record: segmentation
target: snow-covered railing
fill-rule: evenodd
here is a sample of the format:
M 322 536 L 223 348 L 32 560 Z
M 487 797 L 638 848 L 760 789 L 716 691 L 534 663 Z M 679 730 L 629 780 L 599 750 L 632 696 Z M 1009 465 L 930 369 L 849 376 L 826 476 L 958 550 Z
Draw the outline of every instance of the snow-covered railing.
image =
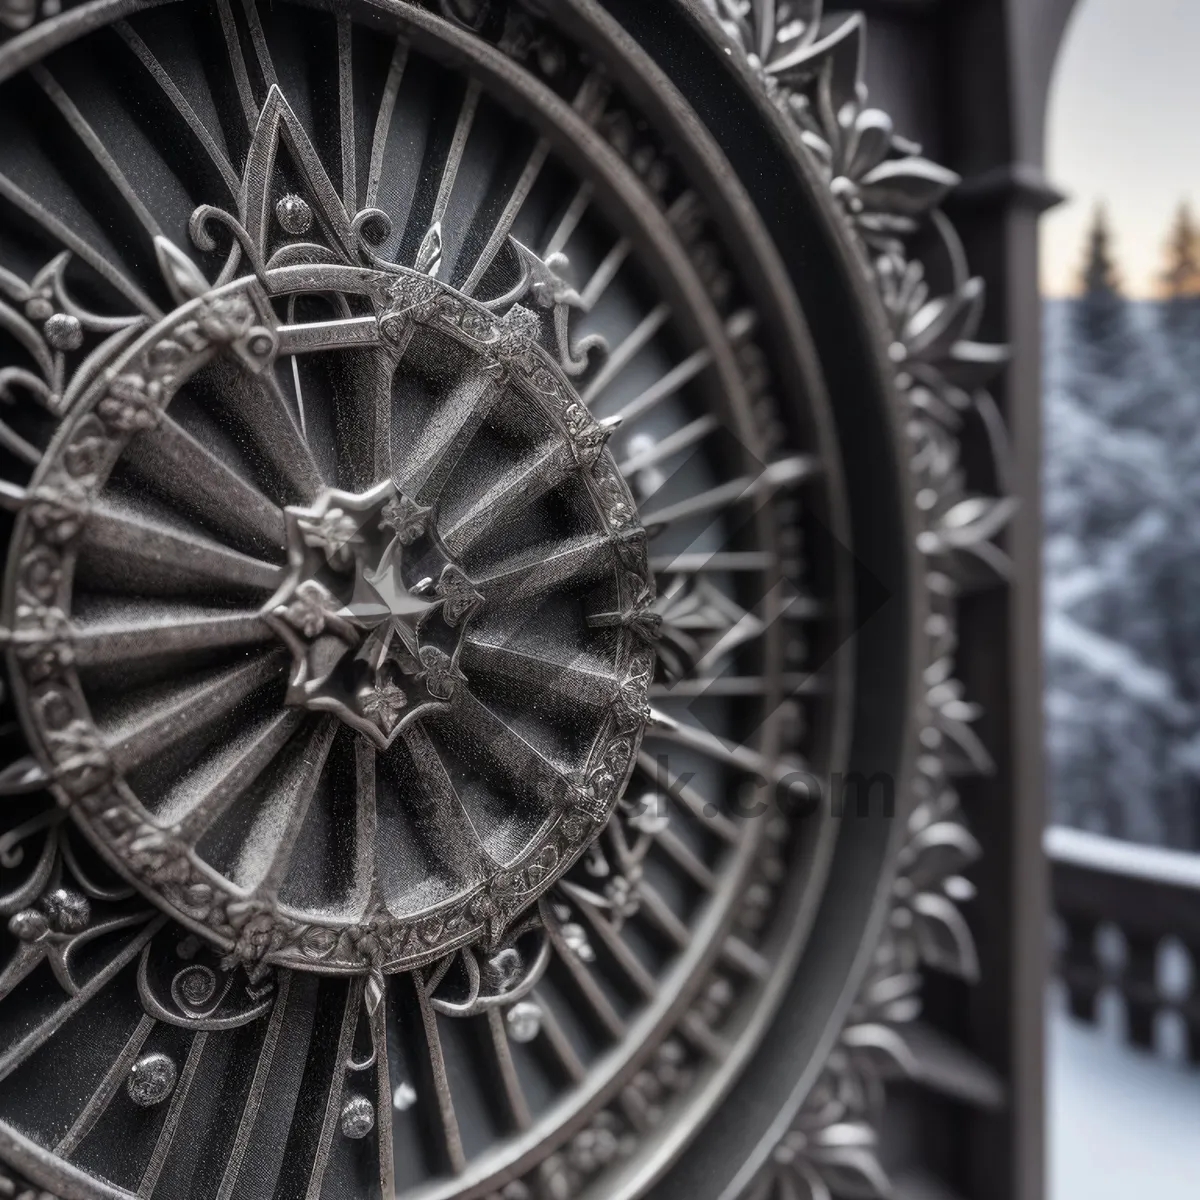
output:
M 1128 1037 L 1137 1045 L 1149 1048 L 1156 1046 L 1156 1027 L 1167 1021 L 1182 1022 L 1186 1030 L 1190 1061 L 1200 1064 L 1200 855 L 1134 844 L 1072 829 L 1053 827 L 1045 834 L 1045 847 L 1052 866 L 1054 905 L 1061 927 L 1056 967 L 1066 989 L 1070 1011 L 1079 1019 L 1095 1021 L 1099 996 L 1106 990 L 1116 991 L 1124 1002 Z

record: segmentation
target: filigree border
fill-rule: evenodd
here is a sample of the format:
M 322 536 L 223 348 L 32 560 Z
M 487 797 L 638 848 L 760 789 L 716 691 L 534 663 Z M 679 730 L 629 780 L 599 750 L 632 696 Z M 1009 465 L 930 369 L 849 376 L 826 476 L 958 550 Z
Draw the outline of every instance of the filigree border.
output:
M 954 676 L 958 596 L 984 579 L 1006 578 L 1009 561 L 993 540 L 1014 512 L 1014 500 L 971 493 L 958 457 L 962 422 L 979 418 L 991 441 L 999 480 L 1005 478 L 1002 426 L 986 385 L 1006 360 L 1005 349 L 974 341 L 985 299 L 983 282 L 968 275 L 960 241 L 939 206 L 959 177 L 922 156 L 920 147 L 896 134 L 888 114 L 870 106 L 862 78 L 865 19 L 859 14 L 825 15 L 822 0 L 701 0 L 730 50 L 741 55 L 780 111 L 797 126 L 874 284 L 887 320 L 895 386 L 909 434 L 918 532 L 915 544 L 924 565 L 928 602 L 922 669 L 923 701 L 912 730 L 916 745 L 915 794 L 895 869 L 889 915 L 869 970 L 823 1071 L 788 1132 L 746 1194 L 754 1199 L 824 1200 L 841 1195 L 884 1199 L 893 1189 L 877 1149 L 887 1079 L 914 1075 L 918 1066 L 903 1031 L 920 1013 L 923 968 L 944 971 L 974 983 L 980 973 L 973 938 L 959 905 L 972 897 L 972 885 L 960 874 L 981 852 L 964 819 L 952 778 L 960 772 L 991 770 L 988 752 L 970 725 L 980 715 Z M 931 233 L 953 279 L 944 293 L 935 295 L 926 274 L 931 256 L 913 250 L 918 235 Z

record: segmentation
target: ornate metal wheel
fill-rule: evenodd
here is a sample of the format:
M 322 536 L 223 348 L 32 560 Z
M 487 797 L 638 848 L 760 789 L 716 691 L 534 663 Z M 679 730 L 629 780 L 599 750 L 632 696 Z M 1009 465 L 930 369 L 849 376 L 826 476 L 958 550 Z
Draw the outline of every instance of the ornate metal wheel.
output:
M 962 494 L 950 427 L 998 356 L 969 340 L 979 299 L 933 206 L 952 179 L 918 157 L 854 91 L 858 24 L 823 23 L 817 4 L 614 7 L 490 0 L 89 4 L 58 13 L 0 0 L 0 300 L 0 452 L 9 554 L 3 598 L 9 766 L 0 778 L 0 909 L 9 921 L 0 991 L 0 1156 L 62 1197 L 542 1199 L 647 1195 L 690 1147 L 722 1145 L 711 1195 L 877 1182 L 869 1141 L 843 1143 L 888 1028 L 910 1011 L 917 960 L 969 972 L 970 938 L 942 884 L 974 850 L 953 812 L 948 744 L 982 757 L 949 669 L 955 550 L 994 564 L 1004 505 Z M 954 291 L 932 302 L 905 238 L 941 232 Z M 847 771 L 886 794 L 839 821 Z M 741 115 L 748 168 L 721 127 Z M 870 966 L 850 1030 L 846 1008 Z

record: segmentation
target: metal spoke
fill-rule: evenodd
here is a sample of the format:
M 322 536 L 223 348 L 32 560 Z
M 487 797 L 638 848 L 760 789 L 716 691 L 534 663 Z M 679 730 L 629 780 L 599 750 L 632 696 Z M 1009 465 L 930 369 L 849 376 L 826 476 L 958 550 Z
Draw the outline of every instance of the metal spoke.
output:
M 82 666 L 98 666 L 155 660 L 199 650 L 211 650 L 263 644 L 273 641 L 273 633 L 257 613 L 213 610 L 190 613 L 186 610 L 157 609 L 146 606 L 131 606 L 123 609 L 120 620 L 110 622 L 76 622 L 71 634 L 76 661 Z
M 619 690 L 619 680 L 600 660 L 590 661 L 580 659 L 570 663 L 555 662 L 516 644 L 495 645 L 481 640 L 477 637 L 468 637 L 464 644 L 463 663 L 465 668 L 501 678 L 517 679 L 539 688 L 552 692 L 562 698 L 595 707 L 603 707 L 611 703 Z
M 507 604 L 529 600 L 565 585 L 583 583 L 603 575 L 609 567 L 605 561 L 612 544 L 611 539 L 603 535 L 592 535 L 561 544 L 549 551 L 537 550 L 517 557 L 480 575 L 475 582 L 485 597 L 494 596 Z
M 267 1092 L 281 1031 L 287 1016 L 292 978 L 291 972 L 283 972 L 280 977 L 276 998 L 259 1053 L 249 1091 L 243 1107 L 233 1145 L 228 1157 L 216 1200 L 231 1200 L 246 1155 L 250 1148 L 259 1113 Z
M 157 490 L 170 497 L 181 510 L 195 513 L 225 533 L 282 550 L 287 540 L 282 510 L 169 416 L 165 414 L 158 428 L 133 439 L 125 461 Z
M 366 208 L 376 207 L 379 199 L 379 187 L 383 172 L 384 157 L 397 99 L 409 56 L 409 45 L 399 39 L 395 46 L 381 98 L 373 135 L 371 159 L 365 201 Z
M 591 406 L 633 359 L 665 325 L 671 314 L 670 306 L 661 303 L 650 311 L 628 336 L 613 349 L 599 372 L 589 383 L 581 395 L 584 403 Z
M 355 979 L 347 988 L 332 1074 L 327 1095 L 325 1111 L 316 1148 L 314 1152 L 304 1200 L 319 1200 L 344 1097 L 346 1065 L 351 1061 L 354 1037 L 362 1008 L 363 982 Z
M 671 526 L 693 518 L 724 510 L 737 504 L 768 497 L 778 490 L 812 478 L 820 470 L 817 460 L 808 456 L 795 456 L 769 465 L 758 475 L 738 478 L 661 509 L 648 512 L 643 517 L 643 523 L 652 536 L 662 532 Z
M 524 1131 L 532 1126 L 532 1118 L 528 1103 L 513 1061 L 511 1047 L 507 1034 L 504 1017 L 500 1010 L 493 1008 L 488 1010 L 487 1017 L 490 1044 L 511 1124 L 517 1131 Z
M 258 120 L 259 110 L 251 88 L 248 70 L 242 50 L 240 38 L 229 0 L 217 0 L 217 8 L 228 57 L 234 76 L 236 87 L 248 128 L 252 132 Z
M 406 727 L 402 736 L 429 801 L 414 817 L 431 857 L 463 888 L 483 877 L 490 863 L 478 834 L 456 790 L 436 745 L 419 722 Z
M 447 157 L 443 165 L 441 179 L 430 222 L 430 226 L 439 226 L 445 216 L 482 94 L 482 85 L 476 80 L 471 80 L 468 84 L 459 113 L 455 130 Z
M 738 845 L 741 840 L 741 835 L 736 825 L 717 810 L 716 806 L 707 801 L 682 779 L 673 775 L 668 768 L 665 755 L 661 760 L 644 748 L 639 753 L 638 766 L 655 784 L 669 795 L 683 809 L 697 819 L 700 824 L 729 845 Z
M 708 730 L 693 726 L 674 723 L 668 720 L 653 731 L 655 738 L 679 744 L 753 777 L 775 783 L 783 781 L 792 773 L 805 769 L 805 764 L 798 759 L 781 760 L 773 759 L 747 746 L 726 742 Z
M 584 311 L 591 311 L 599 301 L 629 256 L 633 248 L 632 243 L 623 237 L 613 247 L 597 268 L 581 293 L 581 300 Z
M 194 1035 L 178 1080 L 172 1093 L 167 1113 L 149 1163 L 144 1172 L 137 1191 L 138 1200 L 149 1200 L 154 1191 L 175 1139 L 184 1107 L 210 1035 L 206 1031 Z
M 442 530 L 443 539 L 453 554 L 461 559 L 482 538 L 511 519 L 515 510 L 532 503 L 565 479 L 577 468 L 570 448 L 559 442 L 554 442 L 514 466 L 506 476 L 485 491 L 459 516 Z
M 631 456 L 620 463 L 619 468 L 626 477 L 654 466 L 672 456 L 692 447 L 720 427 L 719 421 L 711 414 L 697 419 L 670 435 L 655 442 L 652 446 Z
M 311 501 L 326 483 L 322 472 L 290 409 L 273 371 L 252 375 L 230 361 L 221 359 L 212 364 L 206 373 L 206 398 L 210 394 L 214 403 L 219 403 L 236 424 L 243 426 L 253 439 L 256 448 L 282 480 L 286 482 L 299 500 Z
M 706 349 L 695 352 L 672 369 L 655 383 L 637 396 L 628 401 L 614 414 L 626 428 L 676 394 L 691 381 L 699 376 L 713 361 L 712 353 Z
M 357 179 L 353 82 L 352 27 L 348 13 L 337 13 L 337 47 L 340 139 L 342 178 L 342 197 L 348 213 L 358 212 L 357 193 Z
M 591 971 L 564 942 L 561 931 L 553 921 L 547 924 L 547 930 L 554 944 L 557 955 L 568 971 L 579 999 L 593 1020 L 604 1030 L 614 1043 L 622 1041 L 626 1034 L 626 1025 L 615 1009 Z
M 19 1039 L 0 1054 L 0 1080 L 5 1079 L 39 1049 L 77 1013 L 84 1009 L 99 992 L 118 974 L 135 960 L 145 946 L 166 922 L 167 917 L 159 917 L 149 923 L 141 933 L 131 938 L 109 962 L 86 981 L 77 993 L 66 999 L 47 1016 L 22 1035 Z
M 102 728 L 118 770 L 129 771 L 185 737 L 193 735 L 221 717 L 228 715 L 258 689 L 282 676 L 280 654 L 272 650 L 244 664 L 172 690 L 167 697 L 154 699 L 134 708 L 117 723 Z
M 136 513 L 104 505 L 93 510 L 86 525 L 83 540 L 84 553 L 90 563 L 103 567 L 104 574 L 124 588 L 168 589 L 173 592 L 214 585 L 230 588 L 245 588 L 269 594 L 277 589 L 284 573 L 280 566 L 248 556 L 202 536 L 158 525 Z
M 152 319 L 160 319 L 163 315 L 160 309 L 140 287 L 128 278 L 112 261 L 114 254 L 102 253 L 32 198 L 4 175 L 0 173 L 0 196 L 9 202 L 27 218 L 44 228 L 48 235 L 83 261 L 130 302 L 137 311 Z
M 319 786 L 338 726 L 334 717 L 311 718 L 310 728 L 293 742 L 286 768 L 270 793 L 267 803 L 247 834 L 231 876 L 237 884 L 269 893 L 275 891 L 288 873 L 294 848 L 312 800 Z
M 587 1069 L 564 1031 L 547 998 L 536 990 L 530 996 L 542 1013 L 541 1033 L 544 1043 L 548 1048 L 565 1076 L 572 1083 L 580 1083 L 586 1078 Z
M 502 394 L 500 382 L 492 378 L 474 376 L 463 381 L 451 391 L 435 418 L 410 446 L 401 451 L 405 456 L 397 466 L 397 476 L 411 495 L 426 503 L 437 496 L 469 444 Z
M 125 1080 L 144 1043 L 158 1023 L 152 1018 L 143 1014 L 135 1029 L 71 1127 L 54 1148 L 55 1154 L 69 1159 L 103 1114 Z
M 160 821 L 178 826 L 180 837 L 194 842 L 228 806 L 246 791 L 276 757 L 306 717 L 302 711 L 285 709 L 273 715 L 250 735 L 222 747 L 216 761 L 201 769 L 198 780 L 186 779 L 170 792 L 156 815 Z
M 240 189 L 240 183 L 227 154 L 217 142 L 211 131 L 206 127 L 172 78 L 147 45 L 127 21 L 119 21 L 114 27 L 190 129 L 227 186 L 231 197 L 236 197 Z
M 89 122 L 46 67 L 36 66 L 30 69 L 30 73 L 66 121 L 72 131 L 111 182 L 129 209 L 141 224 L 151 243 L 163 234 L 161 228 Z
M 421 1015 L 435 1095 L 444 1151 L 451 1171 L 460 1175 L 466 1168 L 467 1163 L 442 1049 L 437 1014 L 430 1003 L 426 985 L 421 973 L 417 972 L 412 976 Z

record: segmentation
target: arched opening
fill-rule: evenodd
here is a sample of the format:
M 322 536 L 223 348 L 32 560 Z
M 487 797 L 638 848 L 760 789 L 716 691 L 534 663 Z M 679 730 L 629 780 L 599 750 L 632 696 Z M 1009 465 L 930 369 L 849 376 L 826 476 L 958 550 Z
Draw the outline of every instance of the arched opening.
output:
M 1044 625 L 1049 837 L 1061 941 L 1060 974 L 1072 1020 L 1055 1012 L 1049 1036 L 1049 1200 L 1126 1195 L 1136 1187 L 1165 1200 L 1192 1195 L 1200 1161 L 1188 1132 L 1200 1117 L 1200 1020 L 1193 983 L 1200 914 L 1200 399 L 1200 148 L 1193 126 L 1200 105 L 1200 8 L 1186 0 L 1079 0 L 1062 45 L 1046 112 L 1046 173 L 1070 198 L 1043 220 L 1041 239 L 1044 352 Z

